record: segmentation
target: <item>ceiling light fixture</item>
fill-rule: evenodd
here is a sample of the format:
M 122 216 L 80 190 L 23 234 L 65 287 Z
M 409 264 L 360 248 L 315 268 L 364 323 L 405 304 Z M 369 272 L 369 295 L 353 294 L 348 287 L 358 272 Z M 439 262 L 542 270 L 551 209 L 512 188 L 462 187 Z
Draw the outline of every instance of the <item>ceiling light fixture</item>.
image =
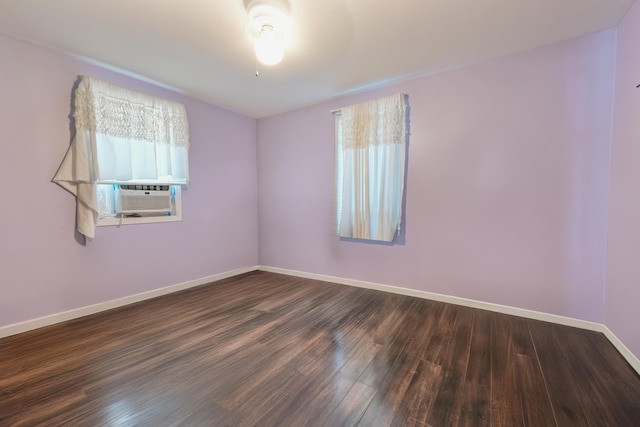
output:
M 258 38 L 255 43 L 255 50 L 257 59 L 263 64 L 268 65 L 274 65 L 278 63 L 283 59 L 284 51 L 284 45 L 282 41 L 275 32 L 272 26 L 266 24 L 263 25 Z
M 288 3 L 284 0 L 245 0 L 245 3 L 249 18 L 248 25 L 248 32 L 254 46 L 257 60 L 266 65 L 274 65 L 278 63 L 283 59 L 285 46 L 287 41 L 288 25 L 287 14 L 289 10 Z

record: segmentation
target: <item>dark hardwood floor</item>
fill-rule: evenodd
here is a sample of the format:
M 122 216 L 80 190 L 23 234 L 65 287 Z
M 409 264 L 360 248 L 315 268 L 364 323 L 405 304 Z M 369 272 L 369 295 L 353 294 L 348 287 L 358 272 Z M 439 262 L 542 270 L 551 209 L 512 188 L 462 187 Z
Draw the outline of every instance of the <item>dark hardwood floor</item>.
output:
M 0 426 L 385 426 L 640 426 L 640 378 L 602 334 L 432 301 L 262 272 L 253 273 L 0 340 Z

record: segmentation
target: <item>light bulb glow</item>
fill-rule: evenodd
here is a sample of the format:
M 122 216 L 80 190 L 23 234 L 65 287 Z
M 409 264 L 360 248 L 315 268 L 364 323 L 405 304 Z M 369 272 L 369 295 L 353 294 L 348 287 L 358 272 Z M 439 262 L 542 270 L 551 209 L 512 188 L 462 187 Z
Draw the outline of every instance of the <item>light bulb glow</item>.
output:
M 282 61 L 284 53 L 284 42 L 281 36 L 278 35 L 274 30 L 272 26 L 264 25 L 255 43 L 255 50 L 257 58 L 263 65 L 275 65 Z

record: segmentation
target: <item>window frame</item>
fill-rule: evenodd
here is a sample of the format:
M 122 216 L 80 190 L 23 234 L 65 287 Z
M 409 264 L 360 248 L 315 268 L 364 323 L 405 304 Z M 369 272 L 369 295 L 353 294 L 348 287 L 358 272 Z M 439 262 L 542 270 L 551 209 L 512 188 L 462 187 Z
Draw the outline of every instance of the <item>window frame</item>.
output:
M 406 192 L 409 137 L 409 122 L 408 95 L 401 93 L 337 109 L 331 110 L 334 117 L 335 140 L 332 228 L 333 234 L 343 240 L 369 242 L 392 245 L 403 243 L 406 217 Z M 353 108 L 358 108 L 358 123 L 362 123 L 364 117 L 375 120 L 366 123 L 373 123 L 373 129 L 376 133 L 375 139 L 376 143 L 365 142 L 364 145 L 343 140 L 345 124 L 344 113 L 348 110 L 351 126 L 354 121 Z M 353 181 L 348 181 L 347 186 L 351 192 L 345 190 L 345 165 L 362 164 L 362 150 L 366 150 L 367 162 L 366 185 L 356 179 L 362 179 L 363 175 L 353 175 L 353 169 L 349 169 Z M 384 141 L 394 141 L 390 144 L 384 143 L 379 146 L 398 146 L 396 153 L 393 148 L 384 153 L 378 152 L 378 142 L 382 137 Z M 382 199 L 387 200 L 390 195 L 394 202 L 388 211 L 378 208 Z M 370 133 L 365 130 L 350 139 L 371 141 Z M 397 218 L 397 224 L 394 233 L 390 233 L 392 221 L 388 221 L 388 217 Z M 381 133 L 380 129 L 384 129 L 385 120 L 389 120 L 395 125 L 386 128 L 386 132 Z M 388 189 L 395 186 L 394 182 L 398 183 L 398 191 L 390 194 Z M 349 149 L 355 163 L 352 163 L 347 156 L 345 146 Z M 344 221 L 344 214 L 352 216 L 351 221 Z M 386 117 L 389 111 L 395 111 L 396 116 Z M 344 201 L 346 193 L 351 205 Z M 368 204 L 369 197 L 373 199 L 373 204 Z M 345 232 L 344 225 L 351 230 Z M 380 175 L 380 171 L 386 170 L 385 174 Z M 353 215 L 359 219 L 353 221 Z M 362 209 L 363 203 L 368 208 Z M 368 195 L 362 197 L 363 191 Z M 370 172 L 374 172 L 372 179 Z M 371 189 L 378 189 L 372 193 Z

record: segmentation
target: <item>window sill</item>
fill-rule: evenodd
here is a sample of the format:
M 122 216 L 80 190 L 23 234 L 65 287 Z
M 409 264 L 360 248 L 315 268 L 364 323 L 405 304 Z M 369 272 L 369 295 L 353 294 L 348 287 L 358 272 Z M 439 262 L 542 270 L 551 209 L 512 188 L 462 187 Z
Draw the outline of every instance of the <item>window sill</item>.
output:
M 182 221 L 182 215 L 168 215 L 166 216 L 126 217 L 121 218 L 119 217 L 111 217 L 99 218 L 97 222 L 97 227 L 107 226 L 111 226 L 132 225 L 139 224 L 154 223 L 175 222 Z

